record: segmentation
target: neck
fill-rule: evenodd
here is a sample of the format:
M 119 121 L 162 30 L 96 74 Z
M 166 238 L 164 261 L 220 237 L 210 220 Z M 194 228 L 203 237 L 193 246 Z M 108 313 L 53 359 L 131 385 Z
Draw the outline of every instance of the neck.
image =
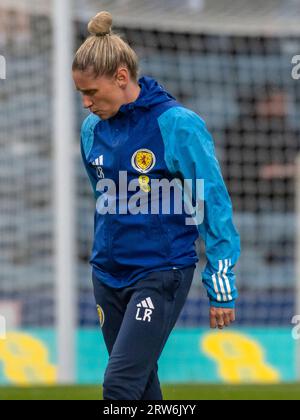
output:
M 141 89 L 138 83 L 136 82 L 130 81 L 127 87 L 125 94 L 125 103 L 128 104 L 136 101 L 138 98 L 140 94 Z

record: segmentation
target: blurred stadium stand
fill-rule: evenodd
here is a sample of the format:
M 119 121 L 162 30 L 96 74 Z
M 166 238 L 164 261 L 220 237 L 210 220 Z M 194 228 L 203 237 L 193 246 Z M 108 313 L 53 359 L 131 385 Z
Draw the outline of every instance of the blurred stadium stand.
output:
M 237 309 L 239 325 L 289 325 L 295 310 L 295 267 L 294 258 L 295 239 L 294 180 L 279 176 L 265 177 L 260 170 L 274 163 L 290 164 L 299 148 L 300 113 L 300 83 L 291 78 L 291 58 L 300 52 L 300 3 L 296 0 L 247 1 L 243 0 L 191 0 L 183 2 L 179 0 L 131 0 L 89 1 L 77 0 L 74 7 L 78 46 L 87 35 L 86 28 L 87 20 L 101 9 L 110 11 L 115 19 L 115 31 L 123 34 L 140 56 L 141 73 L 153 76 L 183 103 L 201 115 L 214 135 L 217 151 L 233 202 L 236 223 L 242 238 L 242 256 L 236 269 L 240 298 Z M 51 118 L 52 91 L 51 58 L 52 46 L 50 12 L 51 1 L 0 0 L 0 53 L 6 57 L 8 64 L 8 78 L 0 83 L 0 300 L 21 302 L 21 326 L 48 326 L 54 323 L 53 226 Z M 78 318 L 79 325 L 93 325 L 98 322 L 91 287 L 90 270 L 88 263 L 91 248 L 94 204 L 88 181 L 79 157 L 79 129 L 85 114 L 81 107 L 80 98 L 74 95 L 77 105 L 78 137 L 74 139 L 74 151 L 77 161 L 77 215 L 79 311 Z M 207 325 L 207 301 L 201 286 L 199 271 L 204 262 L 202 258 L 189 298 L 178 324 L 182 326 Z M 252 100 L 261 96 L 263 101 L 278 92 L 282 92 L 281 114 L 274 120 L 270 113 L 260 120 L 252 111 L 259 105 Z

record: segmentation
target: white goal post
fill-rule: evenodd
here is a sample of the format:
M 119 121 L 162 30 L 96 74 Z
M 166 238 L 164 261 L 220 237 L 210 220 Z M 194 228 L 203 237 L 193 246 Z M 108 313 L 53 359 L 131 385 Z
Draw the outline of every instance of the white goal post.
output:
M 53 124 L 54 142 L 54 198 L 55 220 L 55 232 L 54 253 L 55 257 L 56 305 L 57 342 L 58 352 L 58 383 L 75 383 L 75 357 L 76 345 L 75 341 L 76 319 L 76 277 L 75 238 L 74 230 L 75 222 L 75 198 L 75 171 L 74 166 L 75 156 L 74 139 L 76 135 L 74 125 L 74 109 L 73 90 L 71 78 L 71 68 L 74 40 L 72 16 L 72 0 L 53 0 L 53 7 L 53 52 L 53 92 L 54 96 L 53 105 L 54 120 Z

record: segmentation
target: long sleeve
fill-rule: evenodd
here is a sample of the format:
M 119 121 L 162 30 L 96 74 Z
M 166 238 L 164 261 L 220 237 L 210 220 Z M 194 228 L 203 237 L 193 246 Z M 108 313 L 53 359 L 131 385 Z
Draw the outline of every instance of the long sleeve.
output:
M 94 130 L 96 126 L 100 120 L 96 115 L 90 114 L 83 123 L 81 131 L 81 154 L 83 162 L 91 184 L 94 194 L 96 199 L 99 194 L 96 190 L 98 180 L 96 174 L 89 165 L 87 160 L 87 156 L 88 156 L 92 147 L 94 140 Z
M 204 180 L 204 214 L 202 223 L 198 227 L 199 234 L 205 243 L 207 262 L 202 278 L 212 306 L 232 308 L 238 295 L 235 283 L 235 276 L 233 269 L 239 257 L 240 251 L 240 239 L 232 219 L 232 207 L 230 198 L 221 174 L 220 167 L 215 154 L 213 140 L 203 121 L 197 114 L 182 107 L 176 107 L 169 110 L 159 117 L 158 123 L 165 145 L 165 159 L 170 172 L 174 174 L 180 174 L 183 179 L 200 180 Z M 198 197 L 195 196 L 195 191 L 193 187 L 193 201 L 197 202 Z

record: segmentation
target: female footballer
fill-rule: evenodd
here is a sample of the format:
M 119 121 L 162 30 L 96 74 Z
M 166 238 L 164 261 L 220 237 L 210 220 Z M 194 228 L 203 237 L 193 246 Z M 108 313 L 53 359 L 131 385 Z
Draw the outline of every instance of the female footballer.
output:
M 83 106 L 91 111 L 81 127 L 81 149 L 83 161 L 92 185 L 96 201 L 93 250 L 91 259 L 94 292 L 104 338 L 109 354 L 109 360 L 103 383 L 103 398 L 109 400 L 161 400 L 162 396 L 158 375 L 158 360 L 187 298 L 198 259 L 195 248 L 195 241 L 200 236 L 205 241 L 207 262 L 203 275 L 203 280 L 210 302 L 210 327 L 223 329 L 235 320 L 235 302 L 237 295 L 233 270 L 240 253 L 239 237 L 232 220 L 232 206 L 215 154 L 213 142 L 204 122 L 198 115 L 183 106 L 152 78 L 146 77 L 138 78 L 138 59 L 131 47 L 111 31 L 113 17 L 107 12 L 101 12 L 90 21 L 88 28 L 90 35 L 76 53 L 72 67 L 75 86 L 82 95 Z M 178 212 L 178 200 L 185 204 L 189 201 L 196 210 L 202 207 L 202 217 L 192 220 L 186 205 Z M 183 192 L 183 185 L 191 185 L 188 195 Z M 203 186 L 199 193 L 197 185 Z

